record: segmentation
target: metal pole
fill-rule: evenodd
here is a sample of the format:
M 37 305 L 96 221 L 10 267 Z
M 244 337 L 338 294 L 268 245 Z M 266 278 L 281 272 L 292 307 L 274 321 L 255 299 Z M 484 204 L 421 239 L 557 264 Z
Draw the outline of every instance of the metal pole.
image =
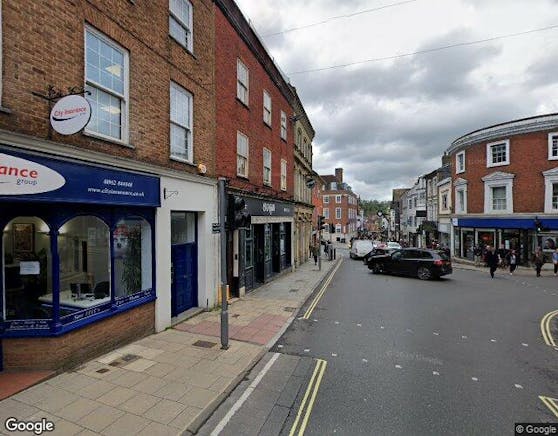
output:
M 219 213 L 220 235 L 220 248 L 221 270 L 221 349 L 227 350 L 229 347 L 228 308 L 227 291 L 227 257 L 226 253 L 227 245 L 227 236 L 225 223 L 227 207 L 226 188 L 226 178 L 219 178 L 218 184 L 219 200 Z
M 322 239 L 322 231 L 320 227 L 318 230 L 318 242 L 317 240 L 318 246 L 318 261 L 319 271 L 321 271 L 321 265 L 322 243 L 321 245 Z

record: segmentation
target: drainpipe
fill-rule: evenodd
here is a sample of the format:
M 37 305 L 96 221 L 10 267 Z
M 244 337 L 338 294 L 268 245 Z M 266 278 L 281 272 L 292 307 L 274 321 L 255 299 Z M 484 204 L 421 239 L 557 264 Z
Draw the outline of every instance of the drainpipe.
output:
M 227 255 L 226 251 L 227 247 L 227 236 L 225 223 L 227 207 L 226 186 L 226 179 L 221 177 L 218 181 L 219 207 L 220 250 L 221 278 L 221 349 L 227 350 L 229 346 L 228 306 L 227 293 Z

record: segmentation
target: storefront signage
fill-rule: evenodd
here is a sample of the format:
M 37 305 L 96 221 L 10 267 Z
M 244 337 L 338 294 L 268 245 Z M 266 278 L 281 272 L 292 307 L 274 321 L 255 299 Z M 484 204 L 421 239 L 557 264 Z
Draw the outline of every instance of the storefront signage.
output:
M 152 288 L 123 297 L 119 298 L 117 298 L 115 302 L 116 306 L 119 306 L 145 298 L 152 297 L 156 296 Z
M 51 110 L 50 119 L 51 124 L 55 131 L 63 135 L 70 135 L 78 132 L 84 128 L 88 123 L 91 117 L 91 107 L 86 98 L 78 95 L 69 95 L 60 99 Z
M 7 321 L 3 324 L 6 331 L 32 330 L 46 330 L 50 329 L 51 321 L 46 319 L 33 319 L 29 320 L 19 320 Z
M 159 178 L 145 175 L 109 169 L 104 167 L 74 163 L 41 156 L 32 155 L 0 149 L 0 200 L 33 201 L 65 202 L 143 206 L 160 206 L 160 199 Z
M 57 190 L 65 184 L 65 178 L 57 172 L 45 166 L 33 161 L 2 153 L 0 153 L 0 195 L 21 195 L 42 193 Z
M 287 203 L 264 200 L 256 199 L 255 198 L 243 197 L 245 201 L 247 210 L 250 215 L 255 216 L 294 216 L 294 209 L 292 205 Z

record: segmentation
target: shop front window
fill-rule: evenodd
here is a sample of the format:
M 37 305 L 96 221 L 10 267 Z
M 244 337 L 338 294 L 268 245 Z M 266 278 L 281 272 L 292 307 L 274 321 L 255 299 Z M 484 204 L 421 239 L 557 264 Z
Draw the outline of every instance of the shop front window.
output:
M 101 219 L 93 216 L 79 216 L 68 221 L 59 229 L 58 247 L 60 262 L 59 268 L 60 278 L 60 306 L 75 309 L 83 309 L 110 301 L 110 261 L 109 228 Z
M 253 267 L 253 248 L 254 244 L 253 239 L 253 227 L 251 226 L 245 230 L 245 268 L 249 268 Z
M 52 319 L 52 312 L 51 305 L 44 301 L 46 296 L 52 296 L 52 283 L 49 229 L 44 221 L 36 217 L 18 217 L 9 222 L 3 231 L 3 274 L 4 310 L 3 317 L 8 320 L 19 319 Z
M 137 217 L 129 217 L 119 221 L 113 233 L 114 255 L 114 285 L 116 298 L 122 297 L 142 291 L 151 289 L 152 285 L 152 258 L 151 229 L 149 224 L 145 219 Z

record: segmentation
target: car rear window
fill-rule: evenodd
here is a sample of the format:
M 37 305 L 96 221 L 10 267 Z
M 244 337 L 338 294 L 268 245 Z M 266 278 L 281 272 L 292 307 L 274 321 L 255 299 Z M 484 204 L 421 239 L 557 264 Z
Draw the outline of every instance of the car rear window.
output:
M 437 252 L 437 253 L 443 261 L 444 260 L 449 261 L 450 259 L 450 258 L 445 252 L 441 251 Z
M 422 252 L 420 257 L 424 259 L 432 259 L 433 257 L 431 253 L 426 251 L 424 251 Z

